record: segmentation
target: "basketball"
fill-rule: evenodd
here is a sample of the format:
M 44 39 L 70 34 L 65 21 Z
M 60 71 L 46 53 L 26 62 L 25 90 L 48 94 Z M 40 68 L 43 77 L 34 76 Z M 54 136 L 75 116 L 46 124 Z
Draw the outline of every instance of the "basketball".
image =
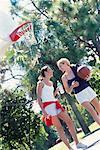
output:
M 77 70 L 77 75 L 82 79 L 86 79 L 86 77 L 90 76 L 91 71 L 90 70 L 88 67 L 84 66 L 80 66 Z

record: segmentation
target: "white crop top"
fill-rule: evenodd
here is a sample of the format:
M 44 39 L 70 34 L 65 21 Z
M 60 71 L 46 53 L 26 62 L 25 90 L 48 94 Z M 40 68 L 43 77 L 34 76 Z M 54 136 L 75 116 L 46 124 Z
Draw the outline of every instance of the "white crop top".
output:
M 53 86 L 49 86 L 47 85 L 43 82 L 44 85 L 42 89 L 42 95 L 41 96 L 42 102 L 47 102 L 54 101 L 58 100 L 54 97 L 54 92 L 53 94 L 54 90 L 54 87 Z

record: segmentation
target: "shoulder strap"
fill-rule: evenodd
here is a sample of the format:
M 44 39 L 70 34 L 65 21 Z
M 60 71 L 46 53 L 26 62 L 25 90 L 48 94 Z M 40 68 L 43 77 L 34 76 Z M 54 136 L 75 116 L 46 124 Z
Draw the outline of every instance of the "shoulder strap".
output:
M 68 79 L 66 75 L 67 74 L 64 74 L 64 78 L 68 81 Z
M 44 87 L 45 83 L 42 79 L 42 81 Z
M 71 67 L 73 72 L 74 72 L 75 76 L 77 73 L 78 64 L 77 64 Z

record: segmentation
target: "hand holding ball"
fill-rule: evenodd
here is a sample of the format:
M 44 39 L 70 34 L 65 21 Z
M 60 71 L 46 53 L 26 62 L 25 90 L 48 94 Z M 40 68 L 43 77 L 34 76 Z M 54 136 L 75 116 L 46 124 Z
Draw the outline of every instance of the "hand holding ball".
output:
M 90 77 L 91 72 L 89 68 L 86 66 L 80 66 L 77 70 L 77 75 L 82 79 L 87 80 L 88 78 L 89 77 Z

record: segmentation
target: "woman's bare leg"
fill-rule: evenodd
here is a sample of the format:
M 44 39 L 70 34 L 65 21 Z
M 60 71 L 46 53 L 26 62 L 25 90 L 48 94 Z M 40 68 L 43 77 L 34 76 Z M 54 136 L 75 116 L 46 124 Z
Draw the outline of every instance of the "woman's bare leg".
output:
M 62 113 L 58 114 L 58 117 L 64 121 L 68 127 L 72 136 L 72 137 L 76 144 L 76 146 L 79 142 L 77 138 L 76 132 L 75 129 L 74 124 L 72 120 L 68 114 L 67 111 L 63 111 L 65 112 L 60 112 Z
M 83 102 L 82 105 L 83 106 L 87 109 L 87 110 L 92 116 L 95 121 L 100 125 L 100 120 L 98 115 L 97 114 L 97 113 L 93 107 L 90 102 L 86 101 L 87 102 Z
M 53 124 L 56 128 L 58 132 L 61 139 L 70 150 L 71 147 L 71 145 L 70 147 L 69 142 L 65 134 L 62 126 L 58 117 L 57 116 L 53 116 L 52 119 Z
M 97 110 L 98 115 L 100 115 L 100 104 L 97 98 L 94 98 L 91 102 L 91 103 L 95 108 L 96 112 Z

